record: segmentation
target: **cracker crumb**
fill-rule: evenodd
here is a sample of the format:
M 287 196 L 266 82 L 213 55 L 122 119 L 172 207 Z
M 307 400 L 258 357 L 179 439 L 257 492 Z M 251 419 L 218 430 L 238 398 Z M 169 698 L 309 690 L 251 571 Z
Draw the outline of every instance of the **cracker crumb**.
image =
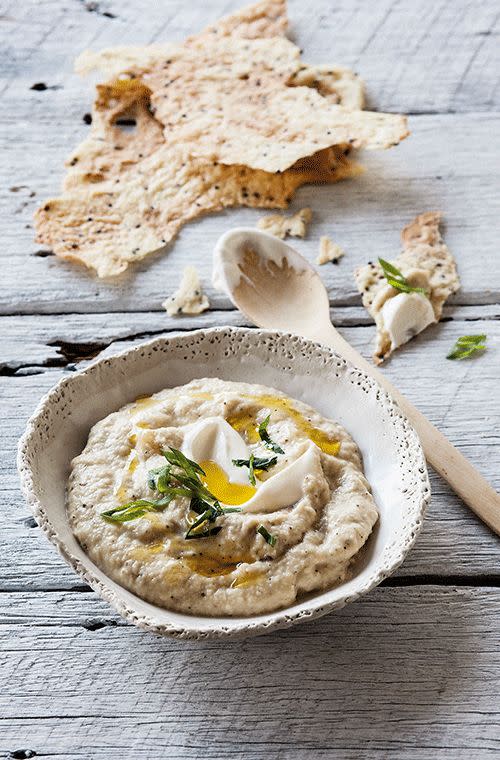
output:
M 308 206 L 289 217 L 278 214 L 266 216 L 260 219 L 257 224 L 258 228 L 267 232 L 283 240 L 287 236 L 304 238 L 307 232 L 307 227 L 312 219 L 312 211 Z
M 334 242 L 327 236 L 322 236 L 320 239 L 319 250 L 319 254 L 316 260 L 317 265 L 323 265 L 330 262 L 337 264 L 345 254 L 342 248 L 338 244 Z
M 162 305 L 166 310 L 169 316 L 180 316 L 181 314 L 194 315 L 199 314 L 209 309 L 210 305 L 208 298 L 203 292 L 197 270 L 192 266 L 187 266 L 184 270 L 182 279 L 178 289 L 174 294 L 164 301 Z

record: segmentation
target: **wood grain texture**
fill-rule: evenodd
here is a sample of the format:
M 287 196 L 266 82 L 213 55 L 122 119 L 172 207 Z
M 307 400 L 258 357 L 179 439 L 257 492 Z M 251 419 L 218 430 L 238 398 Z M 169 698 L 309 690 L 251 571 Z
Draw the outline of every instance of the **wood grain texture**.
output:
M 419 212 L 441 208 L 444 214 L 446 242 L 457 260 L 463 288 L 453 299 L 458 304 L 491 304 L 500 301 L 500 277 L 492 277 L 492 270 L 500 274 L 496 235 L 497 207 L 497 179 L 500 172 L 500 161 L 492 135 L 500 130 L 500 115 L 470 114 L 458 116 L 420 116 L 410 119 L 411 137 L 391 151 L 366 153 L 362 160 L 367 169 L 364 176 L 329 187 L 308 186 L 300 189 L 291 208 L 312 207 L 314 216 L 307 241 L 293 241 L 298 250 L 314 262 L 318 252 L 320 235 L 329 235 L 347 252 L 339 265 L 322 266 L 321 271 L 333 305 L 360 303 L 353 277 L 353 268 L 379 256 L 390 259 L 400 251 L 400 230 Z M 36 255 L 45 249 L 33 242 L 32 213 L 42 200 L 58 193 L 65 155 L 86 129 L 80 117 L 87 108 L 79 91 L 81 111 L 71 117 L 61 91 L 34 93 L 20 93 L 19 104 L 29 98 L 54 98 L 49 113 L 54 114 L 55 124 L 34 132 L 31 119 L 8 127 L 6 139 L 6 182 L 0 189 L 0 201 L 7 211 L 0 218 L 1 254 L 8 263 L 6 276 L 0 283 L 0 313 L 106 312 L 160 310 L 163 299 L 175 289 L 187 261 L 197 266 L 214 308 L 230 308 L 226 297 L 214 292 L 210 284 L 212 250 L 220 234 L 230 226 L 254 226 L 265 212 L 249 209 L 234 209 L 187 224 L 166 252 L 156 254 L 121 276 L 107 281 L 99 280 L 82 267 L 50 256 Z M 37 152 L 37 167 L 34 175 L 32 150 Z M 28 152 L 25 147 L 33 138 L 36 142 Z
M 404 589 L 379 588 L 359 602 L 319 621 L 245 642 L 177 642 L 157 638 L 121 623 L 95 596 L 86 593 L 8 594 L 1 599 L 6 613 L 0 634 L 2 671 L 7 685 L 0 694 L 0 748 L 6 755 L 19 748 L 32 749 L 41 756 L 101 760 L 117 757 L 141 760 L 163 756 L 171 760 L 291 758 L 402 758 L 466 760 L 498 757 L 500 746 L 496 710 L 500 657 L 496 627 L 500 611 L 500 589 L 427 587 Z
M 234 310 L 212 310 L 196 316 L 169 317 L 165 311 L 132 313 L 44 315 L 6 316 L 0 318 L 2 329 L 2 349 L 0 355 L 0 373 L 21 372 L 28 366 L 49 367 L 62 366 L 73 361 L 80 367 L 86 358 L 95 358 L 127 348 L 136 341 L 149 339 L 170 332 L 190 330 L 203 327 L 228 325 L 237 326 L 250 326 L 244 316 Z M 445 306 L 442 323 L 418 339 L 437 354 L 446 353 L 446 341 L 453 341 L 454 329 L 442 327 L 449 321 L 457 322 L 458 329 L 469 331 L 480 329 L 474 323 L 481 322 L 481 328 L 490 333 L 490 345 L 496 346 L 498 325 L 488 323 L 500 321 L 500 303 L 484 306 Z M 331 309 L 331 317 L 335 325 L 340 328 L 366 327 L 374 324 L 372 319 L 362 306 L 354 307 L 339 307 Z M 392 363 L 385 365 L 403 376 L 410 368 L 408 364 L 408 355 L 416 344 L 412 343 L 398 351 Z M 371 338 L 368 330 L 358 334 L 364 338 L 360 346 L 368 358 L 372 349 L 366 343 Z M 357 333 L 351 330 L 349 335 L 354 337 Z M 451 369 L 452 365 L 447 362 L 445 366 Z
M 117 281 L 101 282 L 81 269 L 55 259 L 33 242 L 32 213 L 37 204 L 59 190 L 65 156 L 89 131 L 82 117 L 90 110 L 93 86 L 72 74 L 73 57 L 84 48 L 178 40 L 243 4 L 244 0 L 187 3 L 180 0 L 30 0 L 20 3 L 1 3 L 0 132 L 3 178 L 0 190 L 0 396 L 3 414 L 0 442 L 0 757 L 23 757 L 22 750 L 70 760 L 228 759 L 235 760 L 377 759 L 463 760 L 499 757 L 500 740 L 498 623 L 500 619 L 500 543 L 432 473 L 433 498 L 422 534 L 399 573 L 358 603 L 316 622 L 248 642 L 195 644 L 160 640 L 125 624 L 68 569 L 36 527 L 20 495 L 14 461 L 18 437 L 41 396 L 60 378 L 98 356 L 109 355 L 154 336 L 204 326 L 246 323 L 210 285 L 211 253 L 216 238 L 231 225 L 254 225 L 262 212 L 241 209 L 206 218 L 185 227 L 175 244 Z M 499 158 L 495 138 L 500 126 L 498 7 L 495 0 L 380 0 L 377 4 L 366 0 L 289 0 L 292 31 L 306 61 L 349 64 L 367 81 L 370 108 L 410 114 L 411 137 L 394 150 L 362 156 L 366 175 L 330 188 L 301 188 L 292 207 L 313 206 L 314 218 L 308 239 L 295 244 L 313 262 L 321 235 L 329 235 L 347 251 L 340 265 L 319 268 L 331 296 L 333 321 L 347 339 L 368 358 L 374 329 L 355 292 L 352 269 L 379 255 L 389 258 L 398 252 L 400 229 L 418 212 L 443 209 L 446 241 L 457 259 L 463 287 L 442 321 L 397 354 L 382 370 L 499 488 L 500 270 L 497 235 Z M 169 319 L 160 306 L 188 262 L 197 264 L 214 309 L 197 318 Z M 473 362 L 449 362 L 444 357 L 457 336 L 485 331 L 489 350 Z M 29 89 L 42 81 L 47 90 Z
M 380 1 L 374 4 L 364 0 L 315 0 L 310 4 L 289 0 L 291 36 L 304 50 L 304 60 L 313 63 L 339 63 L 353 67 L 368 83 L 369 101 L 379 110 L 412 112 L 493 111 L 500 103 L 496 79 L 500 59 L 496 37 L 499 31 L 498 7 L 494 0 L 463 0 L 458 4 L 450 0 L 438 3 L 427 0 Z M 31 84 L 45 77 L 50 86 L 67 84 L 74 54 L 87 47 L 94 49 L 120 44 L 140 45 L 166 41 L 179 41 L 220 17 L 241 7 L 240 0 L 211 0 L 205 3 L 186 3 L 181 0 L 106 0 L 76 3 L 71 0 L 27 0 L 22 3 L 9 3 L 1 21 L 6 34 L 7 63 L 2 72 L 5 91 L 11 91 L 17 83 Z

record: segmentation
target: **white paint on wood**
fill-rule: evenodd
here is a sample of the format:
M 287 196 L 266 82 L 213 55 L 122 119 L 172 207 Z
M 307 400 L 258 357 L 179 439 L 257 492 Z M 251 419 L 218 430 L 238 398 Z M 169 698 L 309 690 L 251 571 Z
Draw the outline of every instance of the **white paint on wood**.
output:
M 0 358 L 0 372 L 5 368 L 12 371 L 27 366 L 55 366 L 71 360 L 72 353 L 81 359 L 90 356 L 99 356 L 101 351 L 114 342 L 113 351 L 121 350 L 135 341 L 146 340 L 171 331 L 182 331 L 219 325 L 244 326 L 249 324 L 242 314 L 234 310 L 222 311 L 213 310 L 198 316 L 169 317 L 165 312 L 140 312 L 132 313 L 120 312 L 108 314 L 68 314 L 63 316 L 47 315 L 5 316 L 0 319 L 3 343 Z M 500 320 L 500 305 L 445 307 L 443 321 L 452 320 L 460 324 L 460 329 L 468 331 L 480 329 L 475 322 L 481 322 L 480 327 L 490 333 L 490 345 L 495 345 L 498 326 L 483 323 Z M 331 310 L 331 318 L 337 327 L 357 327 L 373 325 L 372 319 L 363 307 L 339 307 Z M 433 333 L 427 333 L 420 339 L 430 351 L 445 352 L 441 342 L 450 337 L 439 329 Z M 394 357 L 393 365 L 397 365 L 407 348 Z M 370 350 L 367 346 L 366 355 L 370 356 Z
M 41 755 L 108 760 L 115 757 L 145 760 L 158 756 L 176 760 L 290 758 L 404 758 L 465 760 L 497 757 L 500 749 L 497 715 L 500 662 L 497 629 L 500 607 L 500 589 L 428 587 L 378 589 L 364 599 L 318 621 L 244 642 L 182 642 L 160 639 L 126 625 L 109 626 L 118 619 L 94 595 L 82 593 L 4 594 L 5 621 L 0 631 L 4 685 L 0 693 L 0 713 L 3 718 L 0 747 L 5 753 L 21 747 L 32 749 Z
M 0 392 L 3 413 L 0 443 L 0 498 L 3 506 L 0 536 L 0 640 L 0 754 L 22 749 L 71 760 L 166 757 L 170 759 L 301 760 L 308 758 L 404 758 L 466 760 L 499 756 L 498 688 L 500 680 L 498 649 L 500 543 L 433 474 L 433 501 L 419 542 L 393 580 L 413 584 L 433 578 L 442 583 L 484 583 L 484 588 L 410 586 L 380 588 L 356 604 L 311 625 L 244 643 L 200 644 L 163 641 L 120 623 L 112 611 L 92 593 L 69 590 L 82 585 L 32 524 L 18 489 L 13 454 L 25 421 L 41 397 L 67 370 L 57 342 L 74 343 L 73 349 L 111 354 L 151 335 L 213 324 L 245 324 L 225 299 L 209 288 L 211 250 L 218 235 L 232 224 L 255 224 L 261 212 L 238 209 L 187 225 L 173 247 L 114 283 L 98 281 L 84 271 L 50 257 L 35 256 L 31 215 L 37 204 L 59 189 L 64 157 L 88 131 L 81 117 L 91 109 L 91 85 L 72 75 L 73 57 L 83 48 L 179 39 L 243 4 L 243 0 L 182 1 L 102 0 L 96 2 L 29 0 L 3 4 L 0 26 L 5 49 L 0 73 L 2 174 L 0 229 L 0 314 L 13 316 L 0 318 Z M 495 0 L 367 2 L 362 0 L 289 0 L 292 31 L 307 61 L 351 64 L 367 82 L 370 108 L 409 112 L 412 136 L 395 150 L 362 157 L 369 171 L 358 180 L 327 188 L 302 188 L 292 207 L 312 206 L 315 215 L 308 239 L 295 244 L 313 262 L 321 235 L 330 235 L 347 251 L 342 263 L 319 270 L 329 288 L 333 319 L 347 339 L 368 357 L 373 330 L 354 290 L 352 268 L 378 255 L 389 258 L 399 250 L 399 230 L 417 213 L 439 207 L 445 212 L 445 239 L 457 259 L 463 288 L 445 314 L 453 320 L 433 327 L 396 356 L 383 370 L 499 488 L 499 281 L 497 186 L 500 166 L 495 138 L 500 122 L 498 20 Z M 177 323 L 160 309 L 187 262 L 197 264 L 216 311 Z M 489 352 L 472 362 L 450 363 L 444 356 L 457 335 L 483 331 L 489 335 Z M 36 81 L 58 89 L 29 90 Z

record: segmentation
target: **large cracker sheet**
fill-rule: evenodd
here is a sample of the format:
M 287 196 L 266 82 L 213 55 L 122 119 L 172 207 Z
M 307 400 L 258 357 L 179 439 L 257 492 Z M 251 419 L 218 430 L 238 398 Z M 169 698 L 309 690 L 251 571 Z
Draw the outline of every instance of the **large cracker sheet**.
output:
M 354 144 L 385 144 L 403 135 L 402 118 L 351 110 L 363 104 L 363 86 L 353 73 L 340 67 L 309 67 L 301 62 L 299 49 L 282 36 L 286 27 L 286 3 L 268 0 L 226 18 L 181 45 L 157 45 L 144 48 L 121 48 L 79 58 L 81 71 L 97 67 L 116 76 L 105 85 L 98 86 L 90 136 L 71 154 L 62 197 L 47 201 L 36 213 L 37 240 L 51 247 L 58 256 L 85 264 L 102 277 L 122 273 L 128 265 L 165 246 L 186 222 L 202 214 L 237 205 L 285 208 L 298 186 L 308 182 L 332 182 L 359 174 L 360 168 L 347 154 Z M 324 119 L 335 119 L 335 133 L 329 135 L 307 134 L 308 128 L 324 128 Z M 274 103 L 265 126 L 261 107 L 263 94 Z M 116 121 L 133 118 L 137 126 L 133 132 L 124 131 Z
M 118 275 L 132 263 L 165 246 L 186 222 L 203 214 L 238 205 L 262 208 L 286 207 L 298 186 L 311 181 L 334 182 L 355 174 L 360 170 L 340 149 L 323 151 L 283 173 L 275 174 L 250 169 L 244 166 L 226 166 L 205 157 L 193 156 L 187 145 L 167 146 L 162 137 L 162 127 L 149 112 L 147 89 L 136 80 L 122 80 L 100 88 L 93 113 L 92 135 L 70 156 L 64 195 L 48 201 L 37 211 L 36 222 L 39 242 L 51 246 L 58 256 L 84 264 L 102 277 Z M 111 119 L 132 113 L 138 125 L 132 133 L 122 131 Z

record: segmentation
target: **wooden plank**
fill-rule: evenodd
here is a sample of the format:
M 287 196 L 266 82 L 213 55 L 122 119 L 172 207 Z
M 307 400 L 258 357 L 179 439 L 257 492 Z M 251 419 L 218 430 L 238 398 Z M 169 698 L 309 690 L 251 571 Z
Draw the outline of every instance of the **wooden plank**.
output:
M 5 565 L 0 573 L 1 588 L 69 588 L 81 582 L 64 565 L 36 528 L 32 529 L 28 513 L 17 488 L 17 477 L 11 466 L 17 441 L 27 418 L 43 393 L 65 374 L 66 369 L 43 367 L 44 363 L 62 360 L 55 345 L 47 347 L 46 342 L 62 341 L 76 353 L 87 350 L 95 341 L 112 342 L 101 355 L 108 355 L 136 344 L 138 332 L 145 337 L 161 332 L 164 322 L 171 330 L 173 321 L 163 314 L 137 314 L 131 327 L 125 314 L 105 315 L 67 315 L 63 320 L 59 317 L 2 318 L 3 334 L 9 338 L 10 366 L 23 365 L 18 372 L 38 372 L 42 374 L 0 378 L 0 393 L 5 399 L 4 434 L 0 449 L 0 490 L 9 510 L 0 539 L 0 555 Z M 456 318 L 432 328 L 397 354 L 383 370 L 475 464 L 496 487 L 500 487 L 498 449 L 500 422 L 498 402 L 500 325 L 499 319 L 475 320 L 477 307 L 457 310 Z M 399 572 L 399 576 L 432 575 L 453 576 L 459 574 L 469 576 L 498 575 L 500 544 L 497 538 L 465 508 L 442 481 L 432 475 L 433 499 L 422 536 Z M 459 335 L 483 331 L 488 334 L 490 348 L 482 357 L 466 362 L 448 362 L 445 357 L 448 349 Z M 341 327 L 345 337 L 368 357 L 373 335 L 373 326 Z M 177 322 L 189 329 L 198 324 L 242 323 L 236 312 L 212 312 L 204 318 L 181 320 Z M 483 307 L 483 317 L 494 317 L 498 312 L 492 307 Z M 361 310 L 344 309 L 353 320 Z M 466 319 L 459 318 L 465 312 Z
M 288 0 L 293 39 L 304 49 L 304 60 L 314 63 L 339 63 L 354 67 L 368 82 L 369 99 L 381 110 L 415 112 L 445 112 L 490 110 L 499 105 L 498 92 L 495 88 L 499 59 L 496 37 L 499 27 L 496 3 L 492 0 L 464 0 L 458 5 L 450 0 L 437 4 L 424 0 L 417 4 L 409 0 L 382 0 L 368 9 L 363 0 L 339 0 L 334 4 L 326 0 L 314 0 L 314 4 L 305 4 L 297 0 Z M 3 76 L 10 87 L 14 77 L 23 82 L 39 81 L 41 73 L 52 85 L 65 82 L 75 54 L 89 45 L 95 49 L 118 44 L 147 44 L 151 42 L 180 41 L 188 34 L 195 33 L 224 14 L 237 10 L 244 4 L 241 0 L 212 0 L 205 4 L 187 4 L 181 0 L 165 0 L 161 3 L 149 2 L 145 13 L 141 0 L 75 3 L 70 0 L 50 1 L 27 0 L 23 3 L 13 4 L 3 18 L 7 52 Z
M 3 687 L 0 693 L 0 750 L 6 754 L 22 748 L 34 750 L 38 756 L 104 760 L 161 756 L 174 760 L 228 757 L 237 760 L 324 758 L 404 758 L 466 760 L 498 757 L 500 750 L 498 696 L 500 665 L 497 630 L 500 611 L 500 589 L 430 587 L 378 589 L 360 601 L 318 621 L 244 642 L 179 642 L 156 638 L 128 625 L 108 625 L 119 621 L 94 595 L 78 593 L 6 594 L 1 601 L 6 614 L 0 632 Z
M 398 253 L 400 230 L 416 213 L 440 207 L 446 218 L 446 239 L 457 260 L 463 288 L 454 300 L 460 304 L 488 304 L 500 301 L 500 276 L 496 234 L 498 157 L 491 135 L 500 128 L 500 117 L 488 114 L 455 116 L 419 116 L 411 119 L 412 137 L 389 152 L 366 154 L 362 159 L 368 170 L 362 177 L 330 187 L 302 187 L 293 203 L 293 210 L 308 205 L 314 209 L 314 219 L 307 241 L 293 241 L 299 251 L 314 262 L 318 252 L 319 236 L 327 234 L 340 243 L 347 253 L 339 265 L 319 268 L 334 305 L 359 303 L 352 274 L 355 267 L 378 256 L 390 258 Z M 0 201 L 7 211 L 0 217 L 0 233 L 6 272 L 0 287 L 0 314 L 25 313 L 136 311 L 160 310 L 162 301 L 176 286 L 187 262 L 197 265 L 214 307 L 229 308 L 227 297 L 214 292 L 210 285 L 212 249 L 220 234 L 235 225 L 254 226 L 264 212 L 248 209 L 233 209 L 188 224 L 166 253 L 156 255 L 115 280 L 100 281 L 81 267 L 37 254 L 41 247 L 33 242 L 32 214 L 39 201 L 58 192 L 64 156 L 86 129 L 81 117 L 87 107 L 79 89 L 80 107 L 72 113 L 60 91 L 28 94 L 35 101 L 45 95 L 43 107 L 50 121 L 34 131 L 32 119 L 10 124 L 4 133 L 6 176 L 0 192 Z M 8 110 L 14 113 L 27 96 L 22 90 Z M 56 99 L 50 107 L 48 97 Z
M 126 624 L 67 568 L 37 528 L 21 497 L 13 464 L 18 436 L 41 395 L 74 366 L 82 367 L 92 355 L 110 355 L 150 336 L 215 324 L 245 324 L 227 301 L 209 288 L 211 250 L 218 235 L 230 226 L 255 223 L 261 212 L 234 210 L 187 226 L 171 249 L 115 282 L 99 282 L 82 270 L 38 253 L 31 226 L 32 211 L 43 198 L 58 191 L 65 155 L 88 131 L 82 118 L 91 103 L 91 86 L 72 74 L 72 59 L 82 48 L 181 39 L 219 16 L 241 6 L 245 0 L 213 0 L 206 4 L 181 2 L 31 0 L 5 3 L 0 14 L 5 51 L 2 56 L 0 139 L 5 170 L 2 184 L 0 309 L 1 317 L 0 394 L 4 409 L 0 456 L 0 498 L 4 506 L 0 536 L 0 754 L 7 757 L 58 756 L 72 760 L 134 758 L 270 760 L 397 758 L 466 760 L 500 755 L 498 619 L 500 611 L 500 542 L 432 474 L 433 499 L 421 537 L 398 573 L 360 602 L 312 624 L 243 643 L 184 643 L 158 639 Z M 315 216 L 309 239 L 296 245 L 312 262 L 320 235 L 329 234 L 347 250 L 342 264 L 319 269 L 330 291 L 334 320 L 348 340 L 369 356 L 373 329 L 353 287 L 352 268 L 379 255 L 389 258 L 399 250 L 399 230 L 417 212 L 440 207 L 446 215 L 446 240 L 457 259 L 464 286 L 442 322 L 397 355 L 384 370 L 499 488 L 499 269 L 496 241 L 498 156 L 493 138 L 500 121 L 500 101 L 496 83 L 499 60 L 497 7 L 494 0 L 450 2 L 383 0 L 369 7 L 360 0 L 314 0 L 313 4 L 290 0 L 291 27 L 307 61 L 351 64 L 367 81 L 370 108 L 411 113 L 412 137 L 394 151 L 362 157 L 369 171 L 360 179 L 331 188 L 303 188 L 292 208 L 312 205 Z M 198 265 L 215 309 L 197 318 L 169 319 L 160 307 L 188 261 Z M 489 352 L 473 362 L 446 362 L 446 351 L 459 334 L 482 331 L 489 335 Z M 29 89 L 42 80 L 49 90 Z
M 81 359 L 97 357 L 113 343 L 112 351 L 122 350 L 124 346 L 138 340 L 146 340 L 162 334 L 221 325 L 250 326 L 241 312 L 233 310 L 211 310 L 197 316 L 169 317 L 164 310 L 157 312 L 137 312 L 132 315 L 126 312 L 106 314 L 68 314 L 63 316 L 48 315 L 0 316 L 0 329 L 3 340 L 2 351 L 0 355 L 0 372 L 9 373 L 25 367 L 48 367 L 62 365 L 76 361 L 79 366 Z M 477 326 L 465 323 L 500 321 L 500 304 L 484 306 L 445 306 L 443 322 L 454 320 L 460 324 L 460 329 L 477 331 Z M 356 327 L 372 325 L 373 320 L 362 306 L 332 308 L 331 317 L 336 327 Z M 494 329 L 490 337 L 495 341 L 497 326 L 482 324 L 481 329 Z M 431 345 L 437 347 L 434 340 L 442 340 L 439 332 L 433 336 Z M 363 341 L 361 346 L 369 357 L 370 347 Z M 402 354 L 397 354 L 392 364 L 396 364 Z M 427 342 L 426 335 L 418 340 Z

